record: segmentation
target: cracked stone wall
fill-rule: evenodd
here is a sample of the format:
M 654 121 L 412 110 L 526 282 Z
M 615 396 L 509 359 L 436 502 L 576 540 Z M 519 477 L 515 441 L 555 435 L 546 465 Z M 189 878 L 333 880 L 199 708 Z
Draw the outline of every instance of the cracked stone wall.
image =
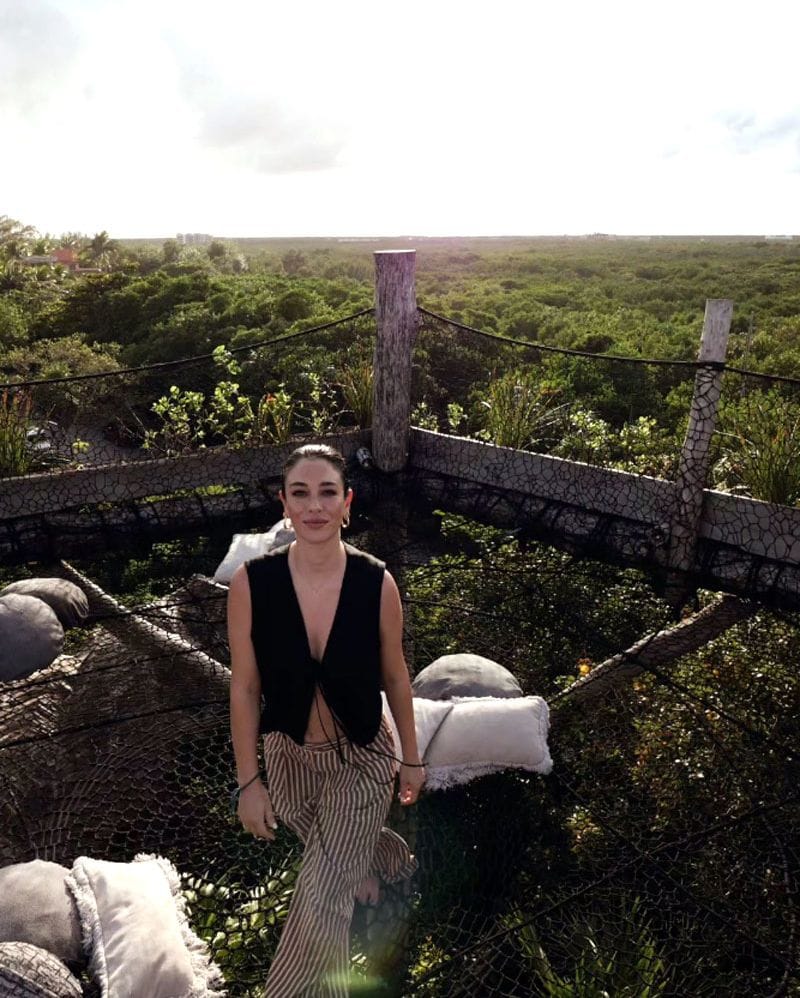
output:
M 485 518 L 503 525 L 524 526 L 537 534 L 602 557 L 637 565 L 663 567 L 666 563 L 672 523 L 679 500 L 675 483 L 547 456 L 492 446 L 478 441 L 414 429 L 411 436 L 409 471 L 422 495 L 448 509 Z M 692 573 L 700 584 L 791 606 L 800 605 L 800 509 L 785 507 L 705 489 L 698 533 L 699 542 Z

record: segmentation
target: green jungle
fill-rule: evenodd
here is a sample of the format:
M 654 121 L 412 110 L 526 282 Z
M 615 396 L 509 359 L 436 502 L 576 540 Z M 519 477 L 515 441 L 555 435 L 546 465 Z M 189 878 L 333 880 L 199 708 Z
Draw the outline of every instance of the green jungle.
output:
M 36 470 L 36 457 L 20 445 L 19 421 L 53 420 L 62 426 L 94 421 L 113 435 L 167 453 L 257 437 L 282 441 L 297 432 L 321 433 L 339 425 L 369 424 L 372 318 L 265 349 L 245 348 L 350 316 L 373 305 L 374 250 L 389 248 L 417 249 L 417 299 L 423 308 L 485 333 L 598 355 L 689 361 L 697 356 L 705 300 L 730 297 L 735 304 L 728 354 L 729 366 L 791 378 L 800 378 L 800 240 L 722 239 L 616 239 L 600 236 L 583 239 L 210 240 L 200 245 L 183 245 L 176 240 L 115 242 L 106 235 L 42 237 L 27 225 L 0 217 L 0 378 L 7 383 L 81 375 L 212 355 L 216 361 L 126 377 L 123 395 L 128 418 L 120 414 L 119 381 L 102 379 L 47 386 L 0 396 L 0 475 Z M 414 424 L 647 474 L 670 477 L 685 427 L 693 379 L 691 368 L 620 364 L 536 351 L 425 321 L 414 353 Z M 712 485 L 791 505 L 800 499 L 800 429 L 797 386 L 728 374 L 725 380 Z M 27 257 L 40 261 L 53 246 L 69 247 L 81 267 L 25 263 Z M 71 448 L 78 464 L 83 456 L 79 430 Z

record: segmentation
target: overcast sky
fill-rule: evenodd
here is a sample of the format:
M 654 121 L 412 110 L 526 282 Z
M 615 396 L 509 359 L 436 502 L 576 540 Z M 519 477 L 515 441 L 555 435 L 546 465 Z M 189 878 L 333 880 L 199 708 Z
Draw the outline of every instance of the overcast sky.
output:
M 221 236 L 577 234 L 598 231 L 622 233 L 800 233 L 800 89 L 797 72 L 799 0 L 634 0 L 280 0 L 0 0 L 0 211 L 48 233 L 107 231 L 117 238 L 199 231 Z

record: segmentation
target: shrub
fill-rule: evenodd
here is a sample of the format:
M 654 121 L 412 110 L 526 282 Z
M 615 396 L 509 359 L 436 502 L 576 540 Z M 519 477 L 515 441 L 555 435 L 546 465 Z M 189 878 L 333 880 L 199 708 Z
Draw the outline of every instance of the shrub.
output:
M 339 384 L 346 408 L 353 413 L 356 424 L 363 429 L 372 426 L 373 406 L 373 391 L 374 375 L 372 362 L 366 358 L 354 361 L 345 363 L 341 371 Z
M 23 391 L 15 392 L 5 389 L 0 396 L 0 476 L 7 477 L 26 474 L 32 462 L 32 455 L 28 443 L 28 435 L 33 426 L 31 415 L 32 401 L 29 393 Z
M 800 501 L 800 406 L 775 392 L 751 394 L 722 412 L 720 438 L 721 457 L 714 470 L 717 487 L 766 501 L 786 505 L 797 505 Z
M 497 445 L 521 449 L 530 448 L 550 437 L 563 422 L 564 406 L 555 404 L 556 393 L 540 384 L 534 375 L 528 372 L 511 371 L 491 382 L 481 403 L 485 410 L 483 436 Z
M 254 436 L 259 440 L 278 445 L 286 443 L 291 435 L 294 412 L 294 403 L 282 383 L 276 392 L 265 395 L 260 401 L 256 411 L 254 427 Z

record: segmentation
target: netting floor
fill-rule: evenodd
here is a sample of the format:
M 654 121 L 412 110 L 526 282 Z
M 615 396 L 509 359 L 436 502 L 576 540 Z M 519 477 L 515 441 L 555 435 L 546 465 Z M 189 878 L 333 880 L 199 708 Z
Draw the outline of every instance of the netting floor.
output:
M 391 824 L 408 838 L 421 864 L 410 895 L 387 894 L 378 910 L 356 910 L 352 948 L 352 994 L 430 996 L 577 996 L 798 995 L 798 736 L 800 631 L 796 615 L 760 610 L 697 652 L 611 688 L 601 698 L 560 697 L 552 710 L 551 749 L 556 767 L 549 777 L 509 770 L 452 790 L 428 793 L 412 811 L 393 810 Z M 0 689 L 0 865 L 41 857 L 69 865 L 79 854 L 128 862 L 139 852 L 165 854 L 180 870 L 192 926 L 209 944 L 232 996 L 258 995 L 286 913 L 301 858 L 301 846 L 284 828 L 269 847 L 243 833 L 227 814 L 232 772 L 225 676 L 193 653 L 147 641 L 133 624 L 144 620 L 225 666 L 225 592 L 208 581 L 230 538 L 222 531 L 212 537 L 187 536 L 72 562 L 128 606 L 131 617 L 95 618 L 70 634 L 65 652 L 49 669 Z M 406 610 L 406 654 L 413 670 L 455 650 L 482 654 L 510 668 L 526 692 L 554 699 L 579 673 L 672 621 L 670 611 L 644 574 L 582 559 L 506 531 L 383 498 L 363 510 L 350 541 L 386 559 L 399 584 Z M 27 565 L 17 574 L 48 574 L 58 567 Z

